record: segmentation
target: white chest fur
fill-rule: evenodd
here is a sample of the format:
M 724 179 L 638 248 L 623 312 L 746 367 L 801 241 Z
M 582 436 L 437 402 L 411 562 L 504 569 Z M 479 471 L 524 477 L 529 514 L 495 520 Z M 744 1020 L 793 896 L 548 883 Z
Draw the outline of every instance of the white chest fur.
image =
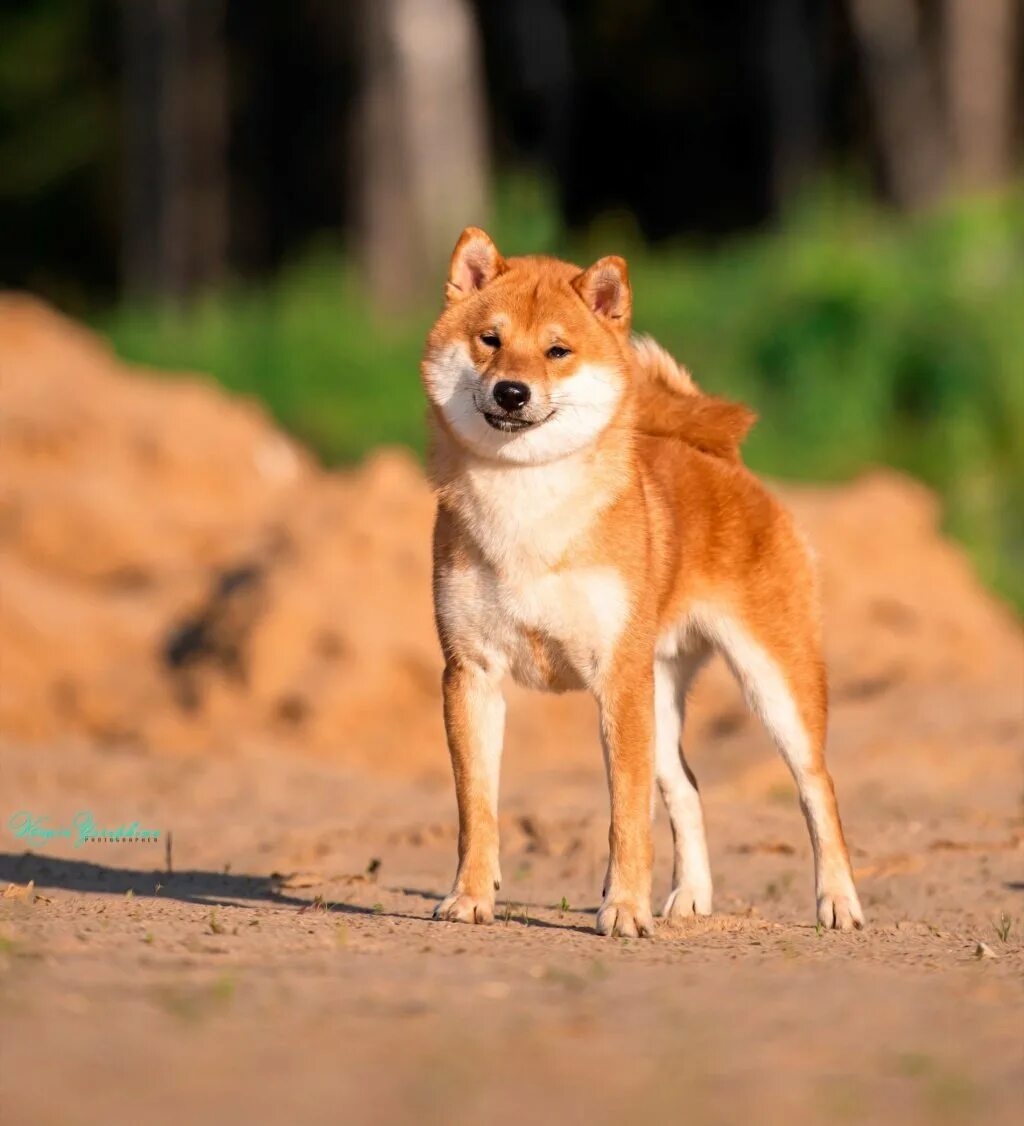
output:
M 488 563 L 448 570 L 438 577 L 439 612 L 452 643 L 463 655 L 498 673 L 508 672 L 519 682 L 531 687 L 559 690 L 594 685 L 606 668 L 629 613 L 626 586 L 615 569 L 598 567 L 535 573 L 512 578 L 500 576 Z
M 458 489 L 457 507 L 469 533 L 487 560 L 501 572 L 516 574 L 549 568 L 561 561 L 572 544 L 592 523 L 600 504 L 588 487 L 586 463 L 577 458 L 568 458 L 549 465 L 529 466 L 512 466 L 481 464 L 466 471 Z
M 438 582 L 438 610 L 451 640 L 466 656 L 532 687 L 562 689 L 592 685 L 606 667 L 629 614 L 628 590 L 617 571 L 609 566 L 572 566 L 572 545 L 593 523 L 600 506 L 586 486 L 585 466 L 570 458 L 554 465 L 509 468 L 485 466 L 467 472 L 456 499 L 459 517 L 483 556 L 472 564 L 443 568 Z

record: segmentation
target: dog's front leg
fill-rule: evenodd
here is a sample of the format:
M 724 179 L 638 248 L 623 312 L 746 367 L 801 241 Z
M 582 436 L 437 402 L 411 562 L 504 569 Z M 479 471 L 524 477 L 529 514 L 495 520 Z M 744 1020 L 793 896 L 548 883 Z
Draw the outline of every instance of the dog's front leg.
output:
M 651 906 L 651 887 L 653 856 L 651 828 L 654 716 L 653 669 L 649 665 L 625 673 L 618 669 L 612 681 L 600 695 L 602 737 L 609 783 L 611 811 L 609 838 L 609 865 L 603 901 L 597 915 L 597 931 L 604 935 L 636 937 L 652 935 L 654 928 Z
M 434 913 L 436 918 L 474 923 L 493 922 L 496 887 L 500 886 L 497 814 L 498 790 L 505 708 L 498 675 L 477 665 L 453 660 L 447 664 L 443 677 L 444 717 L 454 776 L 459 816 L 458 867 L 452 891 L 437 907 Z

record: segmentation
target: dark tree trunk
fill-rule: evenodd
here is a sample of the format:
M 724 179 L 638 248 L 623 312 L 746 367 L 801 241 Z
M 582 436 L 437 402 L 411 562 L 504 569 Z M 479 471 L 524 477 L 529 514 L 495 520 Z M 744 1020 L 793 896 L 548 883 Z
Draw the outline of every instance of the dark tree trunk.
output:
M 1013 141 L 1014 72 L 1017 52 L 1017 22 L 1020 17 L 1019 0 L 945 0 L 945 43 L 946 81 L 956 181 L 959 187 L 970 189 L 990 187 L 1005 182 L 1013 169 Z
M 771 173 L 774 205 L 779 208 L 810 183 L 819 166 L 822 143 L 823 85 L 818 54 L 819 10 L 813 0 L 769 0 L 766 6 L 765 53 L 771 127 Z
M 360 26 L 363 95 L 358 109 L 360 132 L 354 165 L 357 187 L 360 256 L 373 297 L 381 307 L 401 307 L 439 286 L 447 256 L 463 226 L 484 223 L 486 199 L 485 114 L 477 27 L 468 0 L 362 0 Z
M 915 0 L 849 0 L 851 21 L 863 61 L 888 192 L 895 203 L 908 210 L 927 205 L 945 193 L 948 180 L 948 143 L 938 86 L 926 49 L 920 16 Z
M 122 5 L 125 122 L 122 166 L 124 209 L 122 260 L 122 282 L 128 294 L 180 302 L 221 279 L 225 264 L 227 229 L 227 175 L 226 160 L 227 96 L 223 36 L 224 0 L 127 0 Z

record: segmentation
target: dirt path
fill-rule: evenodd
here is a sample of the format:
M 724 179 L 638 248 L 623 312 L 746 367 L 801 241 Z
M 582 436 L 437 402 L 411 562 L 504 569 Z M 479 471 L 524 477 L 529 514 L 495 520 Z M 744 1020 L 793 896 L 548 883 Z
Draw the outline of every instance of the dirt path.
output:
M 26 854 L 6 829 L 0 863 L 0 886 L 34 880 L 36 896 L 0 900 L 0 992 L 5 1123 L 57 1123 L 130 1114 L 134 1121 L 441 1122 L 783 1121 L 1009 1122 L 1020 1119 L 1024 1086 L 1024 855 L 1017 794 L 997 781 L 971 794 L 883 793 L 840 761 L 836 770 L 871 928 L 856 935 L 818 934 L 812 924 L 809 852 L 792 796 L 774 788 L 754 797 L 726 778 L 706 788 L 719 914 L 644 942 L 600 939 L 590 930 L 602 873 L 605 802 L 600 770 L 519 773 L 510 762 L 504 805 L 505 920 L 485 929 L 432 922 L 429 912 L 450 879 L 454 837 L 450 793 L 443 777 L 403 783 L 275 757 L 157 758 L 68 746 L 45 751 L 5 746 L 4 801 L 66 821 L 79 809 L 173 831 L 173 874 L 164 873 L 164 845 L 55 842 Z M 767 756 L 754 732 L 744 739 L 730 769 Z M 658 894 L 666 891 L 667 831 L 659 821 Z M 1012 920 L 1006 942 L 996 933 L 1002 914 Z M 979 940 L 998 957 L 976 957 Z

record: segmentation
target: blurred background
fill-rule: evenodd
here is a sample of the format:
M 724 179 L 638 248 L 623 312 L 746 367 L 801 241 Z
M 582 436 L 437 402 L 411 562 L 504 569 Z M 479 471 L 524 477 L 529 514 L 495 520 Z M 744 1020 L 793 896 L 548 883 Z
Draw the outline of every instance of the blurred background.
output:
M 1024 0 L 4 0 L 0 5 L 0 791 L 0 1066 L 4 1125 L 78 1120 L 169 1122 L 706 1122 L 1020 1124 L 1022 1082 L 1024 777 Z M 687 758 L 701 784 L 715 878 L 716 913 L 648 943 L 606 943 L 590 934 L 608 853 L 607 799 L 592 699 L 510 691 L 500 819 L 504 881 L 494 928 L 447 927 L 427 920 L 451 878 L 458 832 L 439 694 L 442 666 L 430 599 L 433 497 L 420 465 L 426 435 L 418 363 L 456 237 L 467 223 L 486 226 L 506 255 L 547 251 L 584 263 L 614 252 L 630 260 L 636 327 L 666 344 L 708 391 L 749 401 L 761 414 L 744 454 L 792 510 L 819 554 L 831 707 L 829 754 L 869 930 L 833 937 L 813 927 L 812 856 L 790 775 L 719 661 L 687 700 Z M 164 831 L 159 846 L 24 839 L 11 828 L 14 811 Z M 654 900 L 668 895 L 672 842 L 658 815 Z
M 582 261 L 612 251 L 630 258 L 638 329 L 658 336 L 710 391 L 750 400 L 763 416 L 748 445 L 751 465 L 775 476 L 840 481 L 875 463 L 908 470 L 941 493 L 948 529 L 966 545 L 982 578 L 1019 607 L 1024 606 L 1024 195 L 1019 180 L 1024 148 L 1024 22 L 1020 0 L 693 0 L 297 0 L 286 6 L 251 0 L 5 0 L 0 20 L 0 285 L 36 293 L 103 332 L 128 360 L 208 372 L 232 390 L 259 396 L 283 425 L 330 464 L 352 462 L 380 443 L 403 443 L 422 453 L 425 428 L 416 370 L 423 333 L 437 310 L 446 256 L 463 225 L 486 225 L 507 254 L 548 251 Z

